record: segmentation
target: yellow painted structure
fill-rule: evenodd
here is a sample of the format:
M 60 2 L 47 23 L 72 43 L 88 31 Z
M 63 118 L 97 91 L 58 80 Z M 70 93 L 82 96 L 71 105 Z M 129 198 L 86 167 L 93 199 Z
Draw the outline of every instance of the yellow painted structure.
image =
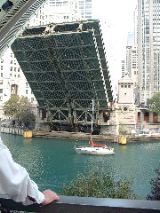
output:
M 127 137 L 124 135 L 119 135 L 118 139 L 118 143 L 122 145 L 126 145 L 127 143 Z
M 29 131 L 24 131 L 23 135 L 25 139 L 26 138 L 32 138 L 32 134 L 33 135 L 31 130 L 27 130 Z

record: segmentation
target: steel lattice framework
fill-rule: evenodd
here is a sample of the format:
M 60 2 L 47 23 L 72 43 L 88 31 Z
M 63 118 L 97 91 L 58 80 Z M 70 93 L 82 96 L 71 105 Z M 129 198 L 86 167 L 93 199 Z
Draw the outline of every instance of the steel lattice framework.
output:
M 106 109 L 108 108 L 108 102 L 112 102 L 113 99 L 109 72 L 106 60 L 102 37 L 98 20 L 91 20 L 89 21 L 59 24 L 54 25 L 48 31 L 48 26 L 39 27 L 27 29 L 23 34 L 23 36 L 16 39 L 12 46 L 13 51 L 26 77 L 37 100 L 40 108 L 45 108 L 54 114 L 58 110 L 69 109 L 70 112 L 75 109 L 86 109 L 90 108 L 91 100 L 94 99 L 99 110 Z

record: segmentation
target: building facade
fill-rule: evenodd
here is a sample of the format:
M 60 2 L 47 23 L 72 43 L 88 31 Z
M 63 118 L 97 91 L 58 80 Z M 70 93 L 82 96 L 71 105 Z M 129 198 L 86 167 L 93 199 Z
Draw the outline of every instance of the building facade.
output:
M 47 0 L 45 4 L 42 5 L 42 6 L 33 18 L 29 21 L 28 25 L 32 26 L 49 24 L 50 23 L 54 23 L 69 22 L 71 21 L 91 19 L 92 17 L 92 0 Z
M 133 80 L 134 84 L 134 88 L 137 88 L 138 84 L 138 57 L 137 46 L 135 45 L 131 46 L 126 46 L 126 59 L 121 61 L 121 70 L 122 74 L 121 76 L 122 78 L 126 76 L 127 75 Z
M 138 44 L 138 68 L 139 72 L 138 79 L 139 88 L 140 100 L 139 99 L 140 104 L 146 105 L 147 101 L 147 99 L 152 97 L 155 93 L 160 91 L 160 1 L 158 0 L 138 0 L 138 38 L 137 36 Z

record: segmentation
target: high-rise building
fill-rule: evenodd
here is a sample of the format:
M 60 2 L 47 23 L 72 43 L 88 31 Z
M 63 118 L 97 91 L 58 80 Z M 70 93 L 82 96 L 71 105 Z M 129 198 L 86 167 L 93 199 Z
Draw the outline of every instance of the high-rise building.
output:
M 53 22 L 57 23 L 73 21 L 79 20 L 90 19 L 92 18 L 92 0 L 47 0 L 45 4 L 44 3 L 37 14 L 33 17 L 29 23 L 29 25 L 33 26 L 38 25 L 44 25 Z
M 136 87 L 137 89 L 138 83 L 138 59 L 137 46 L 136 45 L 132 46 L 126 46 L 126 59 L 121 62 L 122 63 L 121 68 L 122 74 L 122 78 L 126 76 L 126 75 L 129 76 L 132 80 L 134 84 L 133 84 L 135 89 Z
M 132 79 L 134 83 L 134 87 L 137 87 L 138 83 L 138 59 L 137 46 L 135 45 L 133 46 L 126 46 L 126 72 L 128 76 Z
M 121 62 L 121 75 L 122 79 L 127 73 L 126 72 L 126 62 L 127 61 L 123 60 Z
M 155 93 L 160 91 L 160 0 L 138 0 L 138 38 L 137 36 L 138 44 L 138 73 L 139 71 L 138 79 L 140 99 L 140 103 L 146 104 L 148 98 L 151 98 Z
M 48 4 L 50 7 L 50 8 L 54 7 L 58 12 L 58 9 L 66 8 L 68 7 L 67 13 L 68 11 L 68 16 L 71 16 L 72 21 L 73 20 L 80 19 L 91 19 L 92 17 L 92 0 L 48 0 Z M 64 21 L 66 18 L 67 17 L 64 17 Z M 64 13 L 65 15 L 65 12 Z
M 132 52 L 132 46 L 126 46 L 126 71 L 129 77 L 131 77 L 131 67 L 132 69 L 131 64 L 132 60 L 131 62 Z

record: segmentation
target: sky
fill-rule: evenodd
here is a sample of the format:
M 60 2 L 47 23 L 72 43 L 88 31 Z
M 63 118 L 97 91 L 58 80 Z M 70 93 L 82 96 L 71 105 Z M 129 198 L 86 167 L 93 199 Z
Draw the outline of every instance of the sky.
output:
M 107 55 L 107 59 L 109 67 L 111 78 L 112 86 L 113 90 L 115 90 L 117 86 L 118 80 L 120 79 L 121 75 L 121 60 L 125 59 L 125 48 L 127 44 L 128 31 L 129 32 L 133 32 L 134 27 L 133 22 L 134 24 L 134 11 L 136 7 L 137 1 L 138 0 L 93 0 L 93 18 L 97 18 L 101 20 L 100 21 L 103 37 L 104 42 Z

